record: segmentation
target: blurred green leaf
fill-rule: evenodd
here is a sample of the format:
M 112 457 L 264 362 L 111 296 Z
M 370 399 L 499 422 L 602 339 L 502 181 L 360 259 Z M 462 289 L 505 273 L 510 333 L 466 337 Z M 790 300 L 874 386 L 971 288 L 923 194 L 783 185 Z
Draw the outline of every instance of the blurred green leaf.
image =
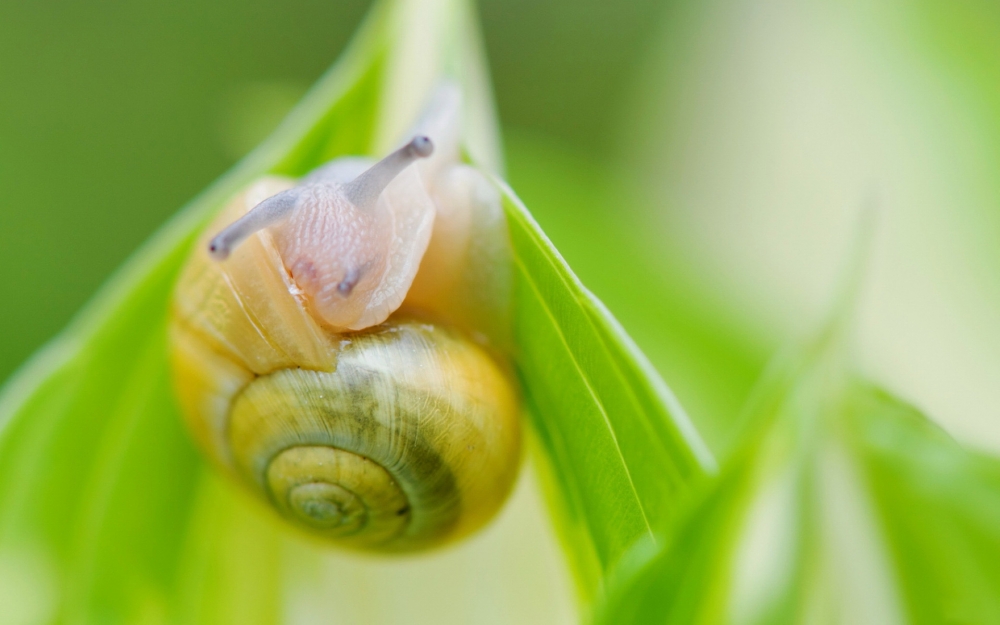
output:
M 863 450 L 861 465 L 868 474 L 873 498 L 877 503 L 909 616 L 912 623 L 975 623 L 1000 622 L 1000 462 L 995 457 L 965 449 L 917 411 L 885 393 L 870 390 L 856 397 L 855 444 Z
M 283 532 L 210 472 L 187 440 L 171 396 L 164 327 L 172 285 L 196 235 L 227 198 L 265 171 L 298 176 L 339 155 L 380 153 L 406 125 L 440 76 L 454 75 L 467 90 L 467 148 L 476 161 L 495 171 L 500 163 L 487 81 L 469 8 L 461 0 L 389 0 L 377 6 L 345 56 L 310 92 L 271 139 L 197 199 L 128 262 L 70 328 L 3 389 L 0 406 L 0 597 L 11 600 L 4 618 L 73 623 L 107 622 L 272 623 L 284 619 L 280 548 Z M 513 194 L 505 194 L 516 263 L 516 359 L 548 462 L 549 483 L 585 598 L 593 598 L 603 586 L 604 575 L 629 545 L 666 526 L 683 491 L 712 468 L 711 456 L 662 381 L 605 308 L 581 285 Z M 24 588 L 7 596 L 16 578 Z M 32 577 L 13 572 L 31 569 Z
M 913 408 L 869 384 L 844 379 L 840 366 L 824 355 L 770 382 L 740 449 L 675 526 L 661 535 L 658 546 L 649 541 L 637 545 L 616 572 L 609 601 L 602 608 L 599 623 L 993 623 L 1000 617 L 1000 460 L 965 449 Z

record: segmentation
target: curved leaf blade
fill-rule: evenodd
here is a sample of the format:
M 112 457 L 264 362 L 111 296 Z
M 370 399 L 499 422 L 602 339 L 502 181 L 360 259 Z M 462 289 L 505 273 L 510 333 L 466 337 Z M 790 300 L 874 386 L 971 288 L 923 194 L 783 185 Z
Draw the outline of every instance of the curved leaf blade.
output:
M 665 527 L 688 488 L 714 470 L 714 460 L 672 394 L 604 306 L 578 280 L 517 198 L 506 188 L 504 200 L 515 258 L 515 336 L 518 364 L 541 442 L 551 463 L 550 473 L 555 483 L 565 544 L 576 566 L 580 591 L 590 601 L 601 591 L 605 574 L 637 539 L 653 536 Z

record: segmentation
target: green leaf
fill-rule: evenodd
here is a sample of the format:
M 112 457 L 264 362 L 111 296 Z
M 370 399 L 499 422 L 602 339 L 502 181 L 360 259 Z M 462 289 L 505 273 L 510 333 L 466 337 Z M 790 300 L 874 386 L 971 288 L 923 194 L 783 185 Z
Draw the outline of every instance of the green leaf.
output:
M 718 456 L 731 444 L 732 423 L 770 358 L 770 349 L 764 349 L 745 339 L 744 321 L 739 317 L 727 318 L 702 282 L 671 254 L 675 253 L 646 222 L 643 215 L 664 210 L 663 204 L 650 204 L 632 177 L 603 162 L 600 151 L 581 154 L 552 139 L 510 130 L 505 133 L 510 183 L 562 255 L 582 281 L 611 308 L 670 386 L 693 419 L 700 434 Z
M 11 380 L 0 396 L 0 600 L 10 622 L 115 623 L 276 623 L 287 617 L 286 570 L 289 546 L 302 552 L 301 544 L 237 490 L 216 477 L 190 445 L 173 401 L 166 358 L 166 319 L 172 285 L 196 235 L 227 199 L 256 176 L 268 172 L 299 175 L 339 155 L 383 153 L 411 120 L 440 76 L 451 75 L 464 87 L 469 112 L 464 130 L 468 155 L 489 171 L 499 171 L 500 161 L 488 83 L 470 10 L 463 0 L 388 0 L 377 5 L 343 59 L 316 85 L 271 139 L 205 192 L 140 250 L 66 331 Z M 685 489 L 711 469 L 712 459 L 669 391 L 604 307 L 579 282 L 510 191 L 504 193 L 516 263 L 516 361 L 546 459 L 543 463 L 584 599 L 594 598 L 603 586 L 605 574 L 630 544 L 665 527 Z
M 602 606 L 599 623 L 995 623 L 1000 616 L 1000 460 L 965 449 L 913 408 L 886 393 L 860 381 L 844 382 L 828 367 L 811 365 L 773 387 L 741 449 L 674 527 L 663 534 L 658 545 L 647 541 L 636 546 L 616 572 L 610 599 Z
M 628 547 L 641 537 L 651 537 L 669 521 L 684 491 L 714 468 L 714 460 L 667 387 L 603 305 L 577 279 L 517 198 L 508 189 L 504 198 L 516 263 L 515 330 L 517 360 L 541 442 L 551 464 L 549 470 L 564 542 L 572 558 L 583 598 L 591 601 L 603 588 L 604 576 Z

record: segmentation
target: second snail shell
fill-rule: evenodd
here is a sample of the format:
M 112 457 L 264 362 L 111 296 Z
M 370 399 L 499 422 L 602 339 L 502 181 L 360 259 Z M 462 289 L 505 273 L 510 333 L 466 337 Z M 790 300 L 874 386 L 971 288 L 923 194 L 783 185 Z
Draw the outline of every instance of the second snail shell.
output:
M 240 245 L 225 264 L 211 261 L 200 243 L 182 273 L 175 295 L 171 319 L 172 358 L 179 401 L 190 431 L 207 454 L 294 524 L 348 547 L 387 552 L 420 550 L 463 536 L 483 525 L 500 508 L 516 477 L 520 453 L 519 401 L 503 361 L 460 331 L 425 317 L 397 314 L 384 323 L 361 332 L 335 333 L 321 326 L 304 306 L 266 231 Z M 270 178 L 257 182 L 230 203 L 208 232 L 233 220 L 257 202 L 294 184 L 288 179 Z

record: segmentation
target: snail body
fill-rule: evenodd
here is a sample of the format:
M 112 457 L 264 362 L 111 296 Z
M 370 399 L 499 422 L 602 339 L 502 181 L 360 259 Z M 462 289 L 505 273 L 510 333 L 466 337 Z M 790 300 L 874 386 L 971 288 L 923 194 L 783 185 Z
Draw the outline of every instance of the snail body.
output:
M 231 201 L 212 224 L 183 269 L 175 293 L 171 318 L 171 353 L 178 399 L 191 434 L 213 462 L 252 490 L 295 525 L 351 548 L 388 552 L 420 550 L 466 535 L 488 521 L 499 510 L 516 477 L 520 454 L 519 399 L 504 359 L 506 316 L 505 226 L 494 189 L 479 172 L 457 162 L 456 98 L 440 98 L 421 129 L 430 129 L 378 163 L 352 157 L 331 162 L 299 180 L 271 176 L 254 182 Z

